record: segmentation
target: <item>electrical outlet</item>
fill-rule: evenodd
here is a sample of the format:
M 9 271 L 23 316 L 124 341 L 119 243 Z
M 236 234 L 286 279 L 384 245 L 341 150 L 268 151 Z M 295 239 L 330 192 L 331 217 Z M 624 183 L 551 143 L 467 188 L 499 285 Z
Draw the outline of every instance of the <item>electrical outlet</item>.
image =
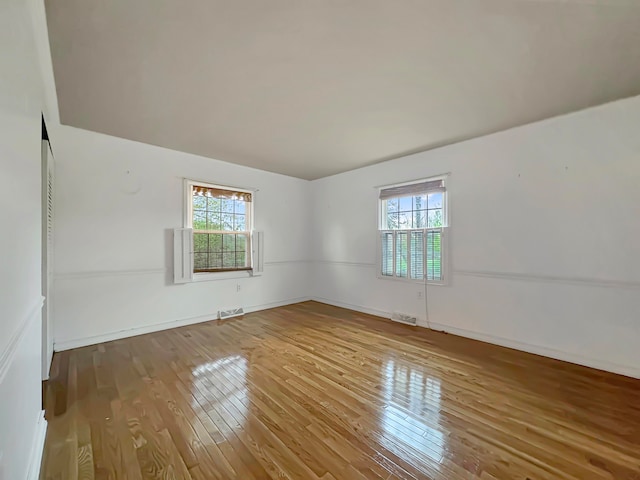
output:
M 419 290 L 418 292 L 417 290 L 417 297 L 420 298 L 420 299 L 424 297 L 424 292 L 423 290 Z
M 237 284 L 236 287 L 236 291 L 239 292 L 241 291 L 241 284 Z

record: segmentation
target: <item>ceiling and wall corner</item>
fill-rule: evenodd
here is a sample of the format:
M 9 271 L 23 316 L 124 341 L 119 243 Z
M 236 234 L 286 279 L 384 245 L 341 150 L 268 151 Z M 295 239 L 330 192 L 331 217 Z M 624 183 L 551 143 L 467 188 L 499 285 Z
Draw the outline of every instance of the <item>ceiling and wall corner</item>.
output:
M 449 0 L 411 1 L 366 0 L 307 2 L 291 0 L 225 2 L 221 0 L 197 0 L 193 2 L 141 0 L 127 1 L 46 0 L 47 20 L 62 124 L 307 179 L 315 179 L 385 160 L 555 116 L 640 93 L 640 3 L 636 0 Z

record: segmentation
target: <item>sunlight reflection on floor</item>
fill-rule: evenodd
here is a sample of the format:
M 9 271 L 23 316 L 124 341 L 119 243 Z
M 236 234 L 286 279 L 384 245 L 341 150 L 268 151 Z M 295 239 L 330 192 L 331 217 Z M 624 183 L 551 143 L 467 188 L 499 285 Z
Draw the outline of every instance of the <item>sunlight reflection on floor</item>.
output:
M 382 412 L 381 423 L 384 434 L 383 440 L 388 447 L 393 448 L 393 444 L 398 444 L 405 448 L 407 444 L 416 451 L 432 460 L 438 466 L 443 459 L 443 454 L 446 449 L 445 438 L 438 427 L 441 395 L 440 380 L 426 375 L 423 371 L 413 368 L 409 365 L 398 362 L 394 359 L 390 359 L 385 362 L 383 369 L 383 397 L 386 404 Z
M 246 378 L 248 367 L 247 359 L 241 355 L 231 355 L 200 365 L 192 370 L 194 381 L 193 386 L 202 392 L 214 392 L 214 397 L 215 408 L 232 413 L 238 423 L 247 416 L 247 403 L 248 391 Z

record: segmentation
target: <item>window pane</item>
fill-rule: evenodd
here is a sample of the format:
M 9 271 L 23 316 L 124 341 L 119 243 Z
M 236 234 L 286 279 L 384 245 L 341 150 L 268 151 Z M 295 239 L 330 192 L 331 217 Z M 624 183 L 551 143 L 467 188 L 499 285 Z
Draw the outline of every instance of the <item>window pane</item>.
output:
M 227 234 L 223 235 L 223 250 L 224 252 L 228 252 L 235 251 L 236 247 L 235 246 L 235 235 L 232 235 Z
M 239 251 L 245 252 L 247 248 L 247 236 L 243 235 L 236 235 L 236 250 Z
M 413 228 L 426 228 L 427 226 L 427 211 L 425 210 L 421 210 L 417 211 L 413 211 Z
M 398 213 L 398 224 L 397 229 L 408 229 L 412 228 L 412 214 L 409 210 L 409 212 L 402 212 Z
M 222 250 L 222 234 L 210 234 L 209 243 L 209 251 L 212 252 L 221 252 Z
M 207 206 L 207 198 L 199 195 L 194 195 L 193 198 L 193 208 L 196 209 L 206 210 Z
M 234 207 L 235 201 L 230 199 L 220 199 L 222 212 L 231 213 L 235 212 L 234 211 Z
M 387 212 L 397 212 L 398 210 L 399 203 L 397 198 L 392 198 L 394 199 L 390 199 L 386 200 L 386 207 Z
M 427 232 L 427 280 L 442 280 L 442 267 L 441 232 Z
M 415 279 L 422 280 L 424 277 L 424 253 L 423 232 L 415 232 L 411 232 L 411 263 L 411 279 Z
M 220 211 L 221 204 L 221 200 L 218 198 L 213 197 L 209 197 L 207 200 L 208 205 L 207 207 L 209 211 Z
M 247 267 L 249 266 L 247 262 L 248 257 L 247 256 L 245 252 L 236 252 L 236 267 L 239 268 Z
M 235 262 L 235 253 L 231 252 L 233 253 L 223 253 L 223 264 L 222 268 L 228 269 L 229 268 L 234 268 L 236 267 Z
M 242 231 L 246 230 L 245 215 L 239 214 L 235 214 L 234 217 L 234 230 L 238 231 Z
M 195 270 L 202 269 L 206 269 L 208 264 L 208 254 L 204 253 L 196 253 L 194 256 L 194 268 Z
M 382 249 L 381 274 L 385 276 L 393 276 L 393 233 L 382 233 Z
M 207 228 L 210 230 L 221 230 L 221 215 L 219 212 L 215 211 L 214 212 L 210 211 L 207 214 Z
M 412 197 L 402 197 L 398 199 L 399 201 L 399 211 L 411 211 L 412 209 Z
M 392 230 L 398 229 L 399 227 L 399 220 L 398 213 L 396 212 L 388 212 L 387 215 L 387 224 L 386 228 Z
M 221 225 L 220 223 L 221 228 L 219 229 L 226 231 L 232 231 L 233 229 L 233 219 L 234 215 L 229 213 L 222 213 L 221 216 Z
M 407 232 L 398 232 L 396 239 L 396 267 L 396 276 L 406 278 L 407 276 Z
M 207 226 L 207 223 L 206 212 L 200 211 L 194 211 L 193 216 L 193 228 L 197 230 L 206 230 Z
M 434 210 L 428 210 L 428 228 L 438 228 L 443 226 L 443 209 L 438 209 Z
M 429 194 L 428 197 L 428 208 L 431 209 L 438 209 L 443 208 L 443 195 L 442 191 L 437 193 Z
M 208 268 L 213 269 L 218 269 L 222 268 L 222 254 L 220 253 L 216 253 L 214 254 L 209 254 L 209 264 Z
M 427 207 L 427 197 L 428 196 L 424 195 L 413 196 L 413 210 L 425 210 Z
M 246 202 L 245 202 L 241 200 L 235 200 L 234 214 L 235 213 L 245 214 L 246 212 Z
M 206 253 L 208 250 L 208 234 L 202 234 L 194 233 L 194 252 Z

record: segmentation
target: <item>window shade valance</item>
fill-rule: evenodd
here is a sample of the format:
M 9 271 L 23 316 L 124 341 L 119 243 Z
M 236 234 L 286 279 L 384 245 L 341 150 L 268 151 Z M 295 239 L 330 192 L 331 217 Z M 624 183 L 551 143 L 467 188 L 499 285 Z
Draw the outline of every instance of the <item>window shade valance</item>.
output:
M 437 192 L 443 192 L 446 190 L 444 186 L 444 181 L 442 180 L 435 180 L 406 185 L 392 187 L 381 189 L 379 198 L 382 200 L 393 198 L 411 196 Z
M 194 185 L 193 188 L 193 196 L 200 196 L 226 199 L 241 200 L 247 202 L 252 202 L 252 194 L 248 192 L 237 191 L 211 187 L 207 187 Z

